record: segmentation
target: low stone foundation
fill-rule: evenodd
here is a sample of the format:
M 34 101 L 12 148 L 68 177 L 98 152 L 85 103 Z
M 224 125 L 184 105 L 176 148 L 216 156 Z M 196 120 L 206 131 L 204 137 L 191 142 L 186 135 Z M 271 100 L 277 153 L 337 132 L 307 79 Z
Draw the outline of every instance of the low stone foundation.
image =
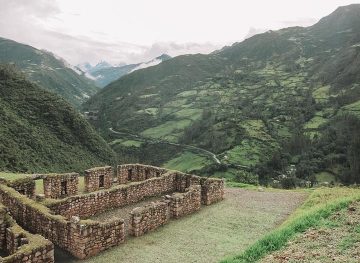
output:
M 191 186 L 183 193 L 176 193 L 170 196 L 166 196 L 166 199 L 170 201 L 170 211 L 171 217 L 175 218 L 179 218 L 184 216 L 195 212 L 196 211 L 200 210 L 201 206 L 201 186 L 199 185 L 193 185 L 195 186 Z
M 170 213 L 168 201 L 158 201 L 160 202 L 155 202 L 145 206 L 136 208 L 131 212 L 130 226 L 130 234 L 136 237 L 140 236 L 161 226 L 165 224 L 169 221 L 170 217 Z
M 78 193 L 78 185 L 79 181 L 78 176 L 80 176 L 76 173 L 67 173 L 63 174 L 48 174 L 43 180 L 44 190 L 44 194 L 46 198 L 54 198 L 52 199 L 62 198 L 75 195 Z
M 210 205 L 216 202 L 223 200 L 224 196 L 224 182 L 225 181 L 216 179 L 210 178 L 204 181 L 203 181 L 201 185 L 202 189 L 202 203 L 206 205 Z
M 140 182 L 135 182 L 125 185 L 119 185 L 112 188 L 92 193 L 66 198 L 49 206 L 54 213 L 62 215 L 69 219 L 72 216 L 78 216 L 81 218 L 86 218 L 106 211 L 112 209 L 121 207 L 141 201 L 147 198 L 173 192 L 176 191 L 174 180 L 175 181 L 176 177 L 174 173 L 169 172 L 160 177 L 148 179 L 148 180 Z
M 102 223 L 89 220 L 85 221 L 75 220 L 70 221 L 59 215 L 53 215 L 50 210 L 46 207 L 22 196 L 13 189 L 4 185 L 0 185 L 0 201 L 9 208 L 14 219 L 23 227 L 35 233 L 41 234 L 44 237 L 49 239 L 61 248 L 66 250 L 76 257 L 82 259 L 92 256 L 99 252 L 124 242 L 125 235 L 124 226 L 124 221 L 121 219 L 117 219 L 110 222 Z

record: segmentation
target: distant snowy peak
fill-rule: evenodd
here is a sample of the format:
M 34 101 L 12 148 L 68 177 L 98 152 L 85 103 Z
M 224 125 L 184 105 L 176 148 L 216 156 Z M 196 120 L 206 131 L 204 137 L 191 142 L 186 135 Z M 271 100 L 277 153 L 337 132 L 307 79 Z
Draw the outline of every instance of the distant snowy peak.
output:
M 85 63 L 77 66 L 85 72 L 85 76 L 90 79 L 95 81 L 96 85 L 99 87 L 105 87 L 105 86 L 121 77 L 137 70 L 142 69 L 160 64 L 162 62 L 171 58 L 169 55 L 163 54 L 157 57 L 150 61 L 136 64 L 130 64 L 120 63 L 112 65 L 106 61 L 102 61 L 93 66 L 89 63 Z
M 129 72 L 130 73 L 140 69 L 143 69 L 148 67 L 157 65 L 161 63 L 162 61 L 162 60 L 155 58 L 157 59 L 154 59 L 148 62 L 142 63 L 140 64 Z
M 130 73 L 140 69 L 142 69 L 153 66 L 160 64 L 162 62 L 171 58 L 170 56 L 166 54 L 162 54 L 162 55 L 157 57 L 154 59 L 150 61 L 146 62 L 140 64 L 129 72 Z
M 114 66 L 105 61 L 100 61 L 94 66 L 87 62 L 82 64 L 76 66 L 84 72 L 89 73 L 95 72 L 99 70 L 113 67 Z

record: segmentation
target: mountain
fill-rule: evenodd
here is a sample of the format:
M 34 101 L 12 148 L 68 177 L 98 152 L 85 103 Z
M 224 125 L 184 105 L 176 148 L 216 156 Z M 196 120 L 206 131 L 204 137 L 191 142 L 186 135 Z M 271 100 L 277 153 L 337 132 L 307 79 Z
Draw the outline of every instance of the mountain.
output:
M 58 94 L 72 104 L 77 107 L 91 96 L 96 93 L 97 89 L 93 81 L 85 77 L 83 72 L 77 68 L 72 66 L 62 59 L 49 52 L 43 50 L 39 50 L 30 46 L 19 43 L 8 39 L 0 38 L 0 63 L 13 63 L 24 72 L 28 79 L 36 83 L 43 88 Z
M 170 56 L 164 54 L 152 60 L 147 62 L 135 64 L 123 65 L 121 64 L 116 66 L 112 66 L 106 62 L 102 62 L 93 67 L 87 63 L 80 67 L 83 69 L 86 69 L 87 77 L 94 80 L 99 87 L 103 87 L 125 75 L 130 73 L 136 70 L 160 64 L 162 62 L 167 60 L 171 58 Z
M 22 73 L 16 72 L 14 66 L 8 65 L 0 65 L 0 171 L 36 172 L 55 172 L 78 171 L 97 165 L 110 164 L 114 162 L 114 153 L 100 136 L 94 131 L 90 125 L 72 106 L 57 95 L 47 91 L 32 82 L 28 81 Z
M 276 178 L 280 174 L 288 173 L 292 164 L 296 167 L 298 178 L 315 181 L 314 175 L 326 171 L 341 181 L 355 163 L 350 161 L 349 153 L 356 143 L 350 143 L 357 129 L 344 133 L 348 137 L 341 137 L 341 123 L 355 123 L 346 114 L 359 116 L 360 108 L 360 15 L 360 4 L 341 7 L 311 27 L 293 27 L 259 34 L 208 55 L 189 55 L 179 56 L 155 66 L 135 71 L 111 83 L 88 100 L 84 105 L 84 110 L 98 111 L 98 119 L 92 123 L 104 131 L 110 128 L 121 133 L 123 137 L 112 142 L 114 149 L 133 158 L 153 162 L 152 155 L 144 151 L 146 143 L 163 143 L 167 151 L 176 144 L 182 146 L 186 151 L 175 150 L 171 153 L 167 152 L 162 164 L 185 170 L 199 169 L 207 173 L 223 173 L 223 166 L 217 168 L 210 164 L 216 160 L 207 151 L 214 153 L 222 165 L 227 166 L 226 175 L 234 179 L 238 174 L 237 167 L 244 167 L 262 177 Z M 332 132 L 342 146 L 325 147 Z M 190 154 L 188 145 L 197 147 L 197 154 L 192 147 Z M 116 135 L 112 133 L 109 138 L 115 139 Z M 183 165 L 187 162 L 193 165 Z

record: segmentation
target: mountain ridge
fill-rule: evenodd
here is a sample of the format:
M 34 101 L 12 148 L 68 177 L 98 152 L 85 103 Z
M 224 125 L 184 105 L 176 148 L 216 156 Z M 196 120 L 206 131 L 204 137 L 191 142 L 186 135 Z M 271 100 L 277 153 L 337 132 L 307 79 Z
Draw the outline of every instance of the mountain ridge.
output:
M 60 95 L 77 108 L 92 95 L 96 93 L 97 89 L 93 81 L 83 76 L 83 73 L 76 68 L 72 66 L 63 59 L 58 57 L 49 51 L 37 49 L 29 45 L 23 44 L 9 39 L 1 38 L 0 36 L 0 63 L 12 63 L 25 73 L 28 79 L 36 83 L 45 89 L 51 91 Z
M 90 125 L 72 106 L 59 96 L 43 89 L 37 85 L 27 80 L 24 74 L 17 71 L 14 66 L 0 64 L 0 119 L 1 123 L 0 132 L 0 170 L 15 172 L 60 172 L 81 171 L 92 166 L 115 163 L 115 155 L 102 138 L 94 131 Z

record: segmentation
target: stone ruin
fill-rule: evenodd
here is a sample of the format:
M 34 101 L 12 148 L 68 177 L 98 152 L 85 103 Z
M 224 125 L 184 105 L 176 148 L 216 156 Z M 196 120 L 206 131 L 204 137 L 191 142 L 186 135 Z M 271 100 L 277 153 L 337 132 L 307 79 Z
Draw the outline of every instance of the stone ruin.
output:
M 85 183 L 85 192 L 91 192 L 96 191 L 100 189 L 106 189 L 111 187 L 112 186 L 113 174 L 112 168 L 111 166 L 108 166 L 104 167 L 98 167 L 87 170 L 86 169 L 84 177 Z
M 138 237 L 163 225 L 171 222 L 171 219 L 177 219 L 195 212 L 201 209 L 203 205 L 210 205 L 223 199 L 224 195 L 224 181 L 220 179 L 206 178 L 146 165 L 134 164 L 116 166 L 115 179 L 110 166 L 90 169 L 85 171 L 84 179 L 85 185 L 85 194 L 77 194 L 79 178 L 77 173 L 43 175 L 45 200 L 36 199 L 31 195 L 24 199 L 24 193 L 6 184 L 0 184 L 0 200 L 9 210 L 14 219 L 23 227 L 30 231 L 41 235 L 79 259 L 89 258 L 102 251 L 125 242 L 127 234 Z M 152 197 L 162 197 L 157 201 L 133 209 L 130 213 L 127 221 L 122 218 L 116 218 L 105 222 L 101 222 L 89 219 L 89 217 L 103 213 L 113 209 L 126 207 Z
M 44 190 L 44 194 L 46 198 L 51 198 L 55 199 L 62 198 L 75 195 L 78 193 L 78 185 L 79 181 L 78 176 L 80 176 L 76 173 L 66 173 L 64 174 L 50 174 L 46 176 L 43 180 Z
M 0 255 L 0 262 L 5 263 L 19 263 L 21 262 L 26 263 L 31 262 L 54 263 L 54 245 L 48 240 L 38 235 L 34 235 L 22 229 L 12 218 L 8 213 L 5 207 L 0 204 L 0 248 L 2 252 L 2 258 Z

